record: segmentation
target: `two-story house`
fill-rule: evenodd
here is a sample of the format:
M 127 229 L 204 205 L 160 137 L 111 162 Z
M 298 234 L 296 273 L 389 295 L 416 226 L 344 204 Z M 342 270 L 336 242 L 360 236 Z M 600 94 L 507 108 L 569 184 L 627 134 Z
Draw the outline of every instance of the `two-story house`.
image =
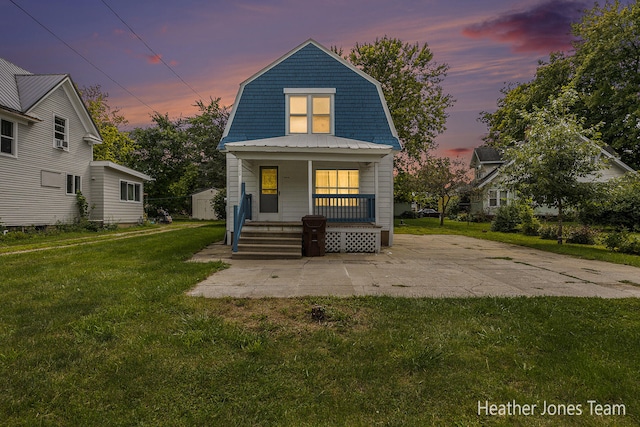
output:
M 227 220 L 228 243 L 236 243 L 245 218 L 251 218 L 251 223 L 299 224 L 305 215 L 321 215 L 327 218 L 326 252 L 377 252 L 381 245 L 391 245 L 393 241 L 393 156 L 401 147 L 379 82 L 313 40 L 308 40 L 241 83 L 228 123 L 218 148 L 226 154 L 228 211 Z M 233 206 L 244 208 L 234 213 Z M 251 203 L 246 204 L 249 194 Z
M 501 168 L 505 163 L 499 151 L 493 147 L 481 146 L 474 149 L 470 166 L 474 170 L 473 192 L 471 199 L 470 213 L 474 214 L 481 213 L 490 216 L 494 215 L 499 208 L 508 204 L 516 196 L 503 183 L 503 176 Z M 591 181 L 598 181 L 603 182 L 621 176 L 626 173 L 633 172 L 633 169 L 620 160 L 614 150 L 609 147 L 601 147 L 599 157 L 593 161 L 605 161 L 606 168 L 596 175 L 585 178 Z M 539 215 L 557 215 L 557 209 L 545 206 L 537 206 L 535 212 Z
M 69 75 L 65 74 L 35 75 L 0 57 L 0 223 L 8 227 L 29 226 L 42 226 L 73 222 L 79 215 L 75 194 L 80 191 L 87 199 L 91 220 L 122 224 L 138 222 L 143 216 L 143 195 L 144 181 L 152 179 L 146 175 L 126 167 L 105 161 L 93 162 L 93 145 L 102 143 L 101 137 Z

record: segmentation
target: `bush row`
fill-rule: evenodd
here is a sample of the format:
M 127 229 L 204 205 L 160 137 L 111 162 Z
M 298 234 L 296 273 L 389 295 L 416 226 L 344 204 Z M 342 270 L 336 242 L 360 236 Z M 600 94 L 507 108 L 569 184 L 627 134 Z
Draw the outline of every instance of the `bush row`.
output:
M 558 236 L 559 225 L 555 224 L 540 224 L 539 220 L 534 216 L 532 208 L 528 205 L 514 203 L 498 209 L 491 225 L 491 231 L 511 233 L 520 232 L 527 235 L 538 236 L 543 239 L 556 240 Z M 581 226 L 564 226 L 562 232 L 562 239 L 568 243 L 591 245 L 602 242 L 609 250 L 624 253 L 640 255 L 640 239 L 633 236 L 626 227 L 622 230 L 609 233 L 603 233 L 587 225 Z

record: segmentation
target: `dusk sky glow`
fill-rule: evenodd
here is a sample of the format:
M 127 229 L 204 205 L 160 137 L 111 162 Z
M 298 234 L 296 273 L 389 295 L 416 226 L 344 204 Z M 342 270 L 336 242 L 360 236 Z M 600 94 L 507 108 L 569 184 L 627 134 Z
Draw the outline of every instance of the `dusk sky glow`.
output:
M 241 82 L 306 40 L 312 38 L 327 47 L 336 46 L 347 52 L 357 43 L 371 42 L 385 35 L 411 43 L 428 43 L 436 62 L 449 64 L 450 68 L 442 87 L 457 100 L 449 112 L 446 132 L 438 138 L 438 154 L 469 160 L 472 148 L 479 145 L 487 128 L 477 120 L 481 111 L 493 111 L 505 83 L 530 81 L 540 60 L 547 60 L 550 51 L 571 50 L 570 24 L 580 20 L 583 10 L 594 6 L 592 1 L 488 0 L 343 0 L 311 1 L 289 0 L 244 0 L 240 1 L 196 0 L 169 1 L 165 0 L 3 0 L 0 4 L 0 16 L 4 17 L 0 32 L 0 56 L 33 73 L 69 73 L 79 87 L 99 84 L 109 95 L 109 106 L 120 109 L 132 127 L 147 127 L 154 110 L 173 118 L 195 114 L 194 102 L 199 98 L 221 98 L 222 105 L 231 105 Z M 40 23 L 91 62 L 93 67 L 34 20 Z

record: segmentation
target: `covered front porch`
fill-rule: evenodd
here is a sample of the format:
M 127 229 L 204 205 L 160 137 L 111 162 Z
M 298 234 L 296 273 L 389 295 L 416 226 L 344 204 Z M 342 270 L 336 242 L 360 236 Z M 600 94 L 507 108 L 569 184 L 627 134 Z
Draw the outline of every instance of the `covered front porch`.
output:
M 374 247 L 374 252 L 380 251 L 380 245 L 392 245 L 393 215 L 393 158 L 391 147 L 387 146 L 333 137 L 322 146 L 309 147 L 309 137 L 305 138 L 304 146 L 297 146 L 293 137 L 272 139 L 226 144 L 228 160 L 227 178 L 229 183 L 228 202 L 228 241 L 237 246 L 245 221 L 262 222 L 296 222 L 308 215 L 323 215 L 327 220 L 327 252 L 343 251 L 358 252 L 357 248 Z M 345 240 L 374 241 L 368 245 L 347 244 Z

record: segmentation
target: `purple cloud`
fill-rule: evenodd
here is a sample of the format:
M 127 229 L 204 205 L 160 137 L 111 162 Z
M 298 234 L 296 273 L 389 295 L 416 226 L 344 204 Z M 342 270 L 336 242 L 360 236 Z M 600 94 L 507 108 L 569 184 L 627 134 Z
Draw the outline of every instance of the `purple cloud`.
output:
M 535 52 L 546 54 L 552 51 L 565 51 L 571 49 L 571 43 L 574 39 L 571 33 L 571 24 L 579 21 L 586 7 L 585 3 L 574 1 L 548 1 L 525 11 L 511 12 L 486 21 L 468 26 L 462 31 L 463 35 L 472 38 L 488 38 L 512 45 L 512 51 L 519 53 Z

